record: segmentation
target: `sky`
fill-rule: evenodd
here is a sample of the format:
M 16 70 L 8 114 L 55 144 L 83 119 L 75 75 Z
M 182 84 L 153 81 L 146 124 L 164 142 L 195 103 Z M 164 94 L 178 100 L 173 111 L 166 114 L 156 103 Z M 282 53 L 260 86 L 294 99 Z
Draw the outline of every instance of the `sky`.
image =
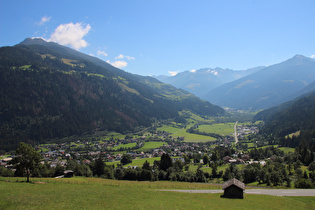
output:
M 298 54 L 308 57 L 315 58 L 315 0 L 192 0 L 105 0 L 101 1 L 93 0 L 56 0 L 52 1 L 42 0 L 33 1 L 29 0 L 0 0 L 0 46 L 12 46 L 21 42 L 27 37 L 40 37 L 48 41 L 53 41 L 90 55 L 95 56 L 125 71 L 146 76 L 151 75 L 174 75 L 179 72 L 204 68 L 227 68 L 235 70 L 243 70 L 258 66 L 266 66 L 282 62 Z

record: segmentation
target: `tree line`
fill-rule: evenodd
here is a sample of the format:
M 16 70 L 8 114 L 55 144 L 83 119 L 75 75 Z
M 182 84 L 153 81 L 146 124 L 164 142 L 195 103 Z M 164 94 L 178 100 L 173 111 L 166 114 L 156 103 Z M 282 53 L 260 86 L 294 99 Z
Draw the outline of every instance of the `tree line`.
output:
M 293 182 L 296 188 L 310 188 L 315 187 L 315 160 L 308 165 L 309 173 L 302 170 L 303 163 L 299 159 L 298 149 L 293 153 L 286 154 L 282 156 L 275 155 L 279 153 L 278 149 L 272 147 L 269 149 L 267 148 L 253 152 L 250 156 L 260 155 L 273 153 L 272 158 L 263 165 L 256 163 L 246 165 L 243 167 L 239 167 L 235 164 L 229 164 L 227 168 L 223 171 L 218 171 L 218 167 L 224 163 L 217 157 L 223 156 L 222 149 L 218 149 L 210 158 L 206 153 L 201 157 L 200 154 L 185 155 L 180 159 L 173 160 L 167 153 L 164 153 L 159 161 L 154 161 L 153 166 L 146 160 L 141 167 L 123 167 L 132 162 L 132 157 L 128 154 L 124 154 L 120 162 L 116 168 L 114 165 L 106 165 L 103 158 L 100 156 L 89 164 L 85 164 L 73 159 L 68 159 L 65 167 L 59 164 L 55 167 L 51 167 L 47 162 L 40 164 L 40 155 L 30 144 L 20 143 L 19 147 L 16 151 L 16 156 L 11 162 L 16 168 L 15 172 L 6 168 L 0 167 L 0 176 L 26 176 L 28 181 L 30 176 L 37 177 L 54 177 L 62 175 L 65 170 L 72 170 L 76 176 L 97 177 L 109 179 L 147 181 L 155 181 L 164 180 L 188 182 L 206 182 L 212 179 L 221 178 L 226 181 L 232 178 L 236 178 L 246 183 L 256 182 L 260 184 L 265 184 L 269 186 L 285 186 L 290 187 Z M 192 161 L 199 164 L 196 171 L 189 170 L 189 166 Z M 208 165 L 212 169 L 211 173 L 205 172 L 200 168 L 204 165 Z M 203 160 L 203 164 L 199 163 L 201 158 Z M 231 151 L 224 151 L 228 153 Z

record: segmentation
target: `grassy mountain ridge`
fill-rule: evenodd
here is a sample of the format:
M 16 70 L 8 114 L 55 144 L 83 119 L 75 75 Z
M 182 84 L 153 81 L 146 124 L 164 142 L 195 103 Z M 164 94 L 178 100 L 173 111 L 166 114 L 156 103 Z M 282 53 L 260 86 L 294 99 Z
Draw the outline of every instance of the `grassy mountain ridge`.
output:
M 199 113 L 210 115 L 219 115 L 224 113 L 223 109 L 200 99 L 189 93 L 164 84 L 155 79 L 128 73 L 116 68 L 101 60 L 78 52 L 69 48 L 61 46 L 55 43 L 48 43 L 39 39 L 27 39 L 20 44 L 12 47 L 0 47 L 0 95 L 1 99 L 0 108 L 0 149 L 8 150 L 13 149 L 19 141 L 36 142 L 41 142 L 47 139 L 62 137 L 100 130 L 111 130 L 123 132 L 133 129 L 138 126 L 148 126 L 156 119 L 166 119 L 178 116 L 178 111 L 186 109 Z

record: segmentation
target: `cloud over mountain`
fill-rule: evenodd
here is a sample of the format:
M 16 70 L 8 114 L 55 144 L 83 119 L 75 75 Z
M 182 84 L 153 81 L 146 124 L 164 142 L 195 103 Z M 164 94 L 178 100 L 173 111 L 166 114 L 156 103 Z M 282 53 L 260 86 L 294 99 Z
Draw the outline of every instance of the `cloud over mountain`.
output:
M 120 61 L 110 62 L 108 59 L 106 62 L 117 68 L 123 68 L 127 66 L 129 64 L 125 61 Z
M 49 41 L 57 42 L 59 44 L 64 45 L 68 45 L 76 49 L 77 50 L 88 45 L 88 43 L 83 39 L 87 34 L 90 31 L 91 27 L 89 24 L 85 25 L 81 23 L 77 23 L 73 24 L 74 23 L 70 23 L 66 24 L 62 24 L 57 27 L 52 35 L 50 36 Z
M 135 58 L 131 56 L 128 56 L 121 54 L 118 56 L 114 58 L 117 59 L 124 59 L 131 60 L 135 60 Z
M 41 25 L 45 24 L 45 23 L 50 21 L 51 17 L 44 16 L 40 19 L 42 20 L 37 24 Z
M 97 52 L 97 56 L 98 55 L 108 56 L 108 54 L 104 51 L 98 50 Z

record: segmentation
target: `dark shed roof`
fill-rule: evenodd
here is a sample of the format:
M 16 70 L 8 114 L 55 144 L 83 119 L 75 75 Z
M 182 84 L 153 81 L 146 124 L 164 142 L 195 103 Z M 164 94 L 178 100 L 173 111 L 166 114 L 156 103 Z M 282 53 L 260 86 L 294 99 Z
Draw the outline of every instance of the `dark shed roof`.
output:
M 245 190 L 245 184 L 242 182 L 234 178 L 228 181 L 223 184 L 223 190 L 224 190 L 232 185 L 234 185 L 242 189 L 243 190 Z
M 65 169 L 64 174 L 71 173 L 75 173 L 71 170 L 66 170 Z

